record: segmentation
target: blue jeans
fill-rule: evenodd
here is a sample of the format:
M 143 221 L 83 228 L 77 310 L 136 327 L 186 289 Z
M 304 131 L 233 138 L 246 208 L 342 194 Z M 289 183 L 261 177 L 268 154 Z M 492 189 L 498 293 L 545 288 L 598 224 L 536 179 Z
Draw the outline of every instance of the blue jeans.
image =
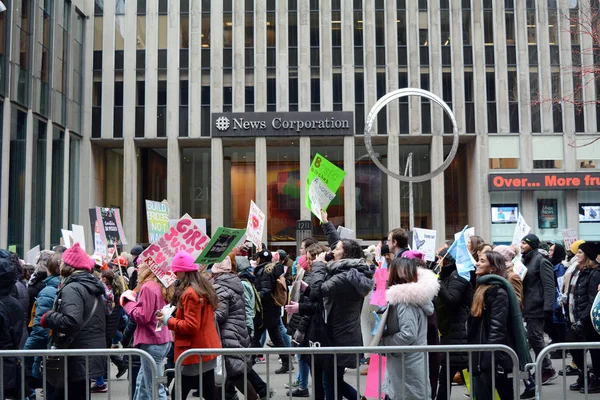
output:
M 153 379 L 152 375 L 153 373 L 150 363 L 144 357 L 140 357 L 141 365 L 139 373 L 137 377 L 134 400 L 153 400 L 152 389 L 152 382 L 156 383 Z M 157 372 L 159 376 L 163 376 L 163 362 L 168 353 L 171 346 L 171 342 L 158 345 L 140 344 L 139 349 L 146 351 L 155 361 L 158 367 L 158 371 Z M 158 399 L 163 400 L 167 400 L 167 396 L 163 384 L 159 384 L 158 391 Z
M 299 367 L 297 376 L 299 385 L 297 386 L 301 389 L 308 389 L 308 380 L 310 372 L 310 362 L 306 358 L 307 356 L 302 357 L 298 354 L 298 367 Z
M 284 325 L 282 320 L 280 317 L 279 323 L 279 327 L 283 341 L 285 345 L 285 347 L 291 347 L 291 339 L 289 335 L 287 334 L 287 330 Z M 263 348 L 266 341 L 266 329 L 261 336 L 260 340 L 260 344 Z

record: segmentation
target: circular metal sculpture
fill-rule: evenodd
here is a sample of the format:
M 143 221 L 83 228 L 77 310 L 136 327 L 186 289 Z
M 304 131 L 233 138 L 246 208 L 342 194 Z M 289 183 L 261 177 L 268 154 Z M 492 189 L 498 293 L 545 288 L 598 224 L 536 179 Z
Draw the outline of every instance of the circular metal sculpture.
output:
M 455 117 L 451 109 L 444 101 L 434 94 L 426 90 L 413 88 L 403 88 L 391 92 L 380 98 L 371 109 L 367 117 L 365 126 L 364 135 L 365 146 L 370 157 L 377 166 L 381 170 L 388 175 L 402 182 L 411 182 L 415 183 L 427 181 L 443 172 L 450 164 L 456 155 L 459 143 L 459 133 Z M 409 96 L 417 96 L 427 98 L 442 107 L 446 114 L 450 117 L 453 127 L 453 143 L 449 154 L 439 167 L 427 174 L 418 176 L 406 176 L 398 174 L 388 170 L 378 159 L 372 147 L 371 138 L 371 130 L 376 117 L 380 110 L 393 100 Z

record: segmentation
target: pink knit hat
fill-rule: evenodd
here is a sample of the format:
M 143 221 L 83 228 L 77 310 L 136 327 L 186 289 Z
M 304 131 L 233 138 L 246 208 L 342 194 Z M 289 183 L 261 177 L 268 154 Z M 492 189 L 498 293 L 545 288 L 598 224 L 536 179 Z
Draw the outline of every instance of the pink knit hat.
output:
M 79 269 L 86 270 L 91 272 L 95 264 L 95 263 L 81 247 L 79 243 L 75 243 L 75 244 L 64 252 L 62 256 L 64 263 L 70 266 L 75 269 Z
M 308 259 L 307 261 L 306 256 L 300 256 L 297 264 L 301 266 L 304 270 L 307 270 L 309 266 L 308 263 Z
M 211 269 L 212 273 L 216 274 L 217 273 L 230 273 L 232 270 L 232 265 L 231 260 L 229 256 L 227 256 L 222 262 L 213 264 L 212 268 Z
M 173 259 L 171 267 L 173 273 L 180 272 L 189 272 L 198 271 L 199 267 L 194 262 L 194 258 L 188 253 L 184 251 L 179 251 Z
M 418 251 L 414 250 L 408 250 L 410 251 L 406 251 L 402 254 L 401 258 L 416 259 L 424 260 L 425 255 L 422 253 Z
M 494 251 L 499 253 L 502 255 L 506 262 L 508 262 L 512 261 L 515 257 L 515 253 L 513 249 L 509 246 L 503 245 L 499 245 L 493 248 Z

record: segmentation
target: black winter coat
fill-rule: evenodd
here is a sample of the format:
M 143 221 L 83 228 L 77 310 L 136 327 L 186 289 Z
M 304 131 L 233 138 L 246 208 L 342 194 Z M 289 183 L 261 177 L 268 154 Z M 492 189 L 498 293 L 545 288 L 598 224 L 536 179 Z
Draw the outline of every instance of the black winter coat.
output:
M 244 291 L 242 283 L 240 279 L 236 274 L 228 273 L 214 274 L 211 280 L 215 288 L 219 302 L 219 307 L 215 311 L 215 317 L 219 326 L 221 342 L 223 348 L 248 348 L 250 345 L 250 340 L 246 323 L 246 318 L 244 298 Z M 245 369 L 244 364 L 249 365 L 249 358 L 243 355 L 225 356 L 226 371 L 229 377 L 233 377 L 243 374 Z
M 287 333 L 293 339 L 295 344 L 300 347 L 304 347 L 307 346 L 307 336 L 308 330 L 313 313 L 314 314 L 316 307 L 315 303 L 311 302 L 308 289 L 307 291 L 301 293 L 298 304 L 299 305 L 299 309 L 298 313 L 293 314 L 287 325 Z M 309 285 L 311 284 L 312 278 L 312 274 L 309 272 L 305 272 L 303 281 Z
M 31 316 L 33 306 L 39 293 L 46 285 L 45 280 L 48 276 L 47 273 L 36 272 L 35 281 L 28 284 L 27 288 L 29 299 L 29 303 L 27 313 L 28 311 L 27 318 L 27 323 L 29 323 Z
M 572 326 L 580 322 L 583 324 L 584 330 L 583 334 L 593 337 L 597 334 L 593 327 L 590 317 L 590 312 L 595 298 L 598 292 L 598 287 L 600 283 L 600 268 L 596 268 L 587 268 L 580 271 L 576 283 L 573 294 L 570 284 L 569 287 L 569 296 L 567 296 L 567 304 L 565 309 L 569 311 L 569 305 L 568 300 L 571 293 L 574 297 L 574 311 L 575 321 L 570 321 L 570 317 L 568 311 L 567 314 L 568 321 Z
M 279 264 L 275 265 L 271 272 L 265 271 L 265 267 L 272 263 L 262 263 L 256 267 L 254 274 L 256 279 L 255 284 L 256 289 L 260 297 L 263 310 L 263 327 L 267 328 L 277 326 L 279 325 L 279 319 L 282 314 L 282 308 L 276 305 L 272 295 L 275 288 L 275 280 L 284 273 L 283 265 Z
M 469 344 L 491 344 L 506 345 L 514 349 L 514 345 L 508 333 L 509 325 L 509 301 L 507 292 L 500 285 L 492 285 L 486 291 L 484 295 L 484 307 L 481 317 L 476 317 L 470 316 L 468 323 L 468 340 Z M 483 373 L 492 373 L 491 358 L 491 352 L 473 352 L 473 376 Z M 509 357 L 503 352 L 499 351 L 495 353 L 495 371 L 500 367 L 507 372 L 512 371 L 512 363 Z
M 310 295 L 312 301 L 316 303 L 322 298 L 325 312 L 325 320 L 330 338 L 333 346 L 363 346 L 360 319 L 364 298 L 369 294 L 374 285 L 372 278 L 373 274 L 369 267 L 363 259 L 343 259 L 326 264 L 319 262 L 314 262 Z M 338 359 L 338 367 L 356 368 L 356 354 L 339 354 Z
M 58 348 L 77 349 L 106 349 L 106 340 L 105 329 L 106 325 L 104 304 L 100 297 L 104 294 L 104 286 L 91 274 L 84 271 L 74 273 L 64 281 L 57 294 L 53 311 L 49 311 L 45 316 L 43 326 L 53 330 L 53 338 Z M 86 357 L 68 357 L 68 376 L 70 381 L 80 381 L 86 379 Z M 105 373 L 106 366 L 103 357 L 89 357 L 89 376 L 98 376 Z M 98 302 L 95 312 L 86 326 L 81 326 L 91 312 L 95 302 Z M 67 346 L 61 345 L 67 338 L 73 338 L 71 344 Z
M 19 350 L 20 341 L 22 336 L 23 318 L 24 313 L 18 300 L 8 293 L 5 293 L 0 296 L 0 350 Z M 17 359 L 13 357 L 3 357 L 3 374 L 2 378 L 5 391 L 16 389 L 18 380 L 17 381 L 18 374 Z
M 15 283 L 16 297 L 20 304 L 23 315 L 22 319 L 22 329 L 19 330 L 22 332 L 21 339 L 19 344 L 19 348 L 22 349 L 26 342 L 29 335 L 28 329 L 28 325 L 30 317 L 30 312 L 28 315 L 29 305 L 29 296 L 27 288 L 25 282 L 20 279 Z
M 528 268 L 523 283 L 523 318 L 544 318 L 544 312 L 553 312 L 556 295 L 554 268 L 550 261 L 543 256 L 540 252 L 534 249 L 522 257 L 523 264 Z
M 440 288 L 437 299 L 437 305 L 438 329 L 441 335 L 440 344 L 445 345 L 462 345 L 467 344 L 468 340 L 467 321 L 470 314 L 470 309 L 473 298 L 473 289 L 471 283 L 467 280 L 458 275 L 455 263 L 442 268 L 439 275 L 440 283 Z M 455 353 L 450 353 L 450 364 L 461 368 L 468 366 L 468 355 L 465 353 Z

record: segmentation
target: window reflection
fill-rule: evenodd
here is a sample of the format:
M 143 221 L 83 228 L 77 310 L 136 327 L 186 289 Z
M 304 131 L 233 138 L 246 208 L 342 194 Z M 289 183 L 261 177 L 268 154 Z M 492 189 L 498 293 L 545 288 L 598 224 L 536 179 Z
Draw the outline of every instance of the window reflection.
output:
M 355 149 L 355 161 L 356 230 L 356 236 L 364 240 L 378 240 L 387 234 L 388 230 L 388 210 L 387 177 L 373 162 L 369 156 L 364 145 L 357 145 Z M 387 146 L 383 144 L 381 145 L 374 145 L 373 149 L 378 159 L 383 165 L 387 165 Z
M 27 114 L 13 106 L 11 116 L 10 147 L 9 182 L 8 227 L 8 246 L 15 245 L 17 254 L 23 254 L 24 248 L 24 215 L 25 193 L 26 144 L 27 136 Z
M 267 226 L 270 242 L 285 241 L 295 241 L 295 229 L 296 221 L 300 219 L 300 209 L 301 205 L 300 192 L 300 183 L 299 146 L 297 137 L 280 141 L 267 141 L 267 197 L 268 217 Z
M 247 224 L 250 201 L 252 200 L 256 202 L 256 183 L 254 142 L 253 141 L 242 147 L 228 147 L 224 144 L 223 152 L 224 156 L 223 174 L 224 178 L 224 225 L 228 227 L 241 228 L 245 228 Z M 238 146 L 242 145 L 238 142 L 234 143 Z
M 211 152 L 210 147 L 198 147 L 196 148 L 186 148 L 182 149 L 181 168 L 181 208 L 182 214 L 188 213 L 193 218 L 203 218 L 207 220 L 207 234 L 211 234 L 211 217 L 210 213 L 211 207 Z
M 34 247 L 39 244 L 41 248 L 45 248 L 44 244 L 45 228 L 46 178 L 46 165 L 47 123 L 34 117 L 33 137 L 32 146 L 33 144 L 32 175 L 32 193 L 31 216 L 31 232 L 30 247 Z

